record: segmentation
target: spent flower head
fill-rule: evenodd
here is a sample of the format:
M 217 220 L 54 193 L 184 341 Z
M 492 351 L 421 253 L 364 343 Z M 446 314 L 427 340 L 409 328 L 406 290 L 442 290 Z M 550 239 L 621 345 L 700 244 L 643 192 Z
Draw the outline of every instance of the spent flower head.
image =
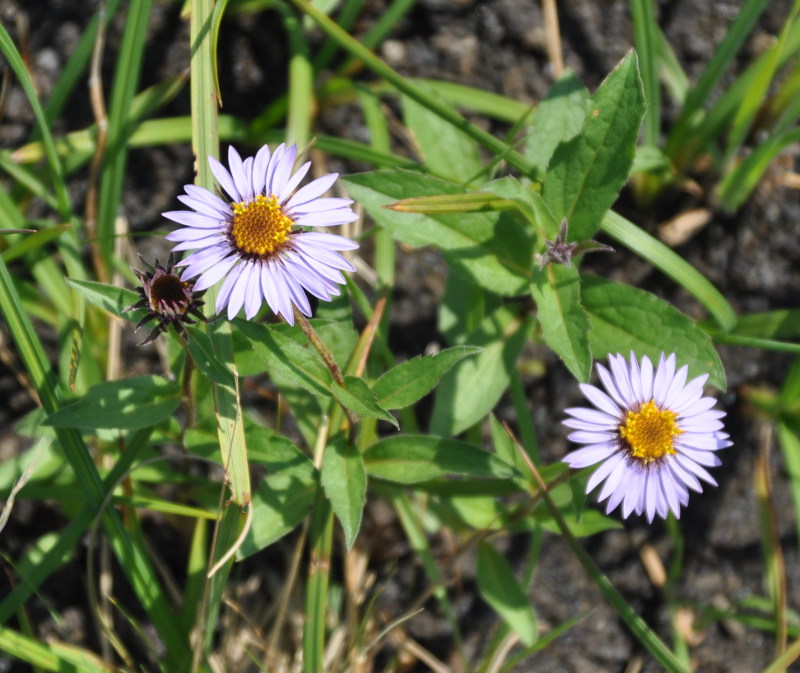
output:
M 593 240 L 568 243 L 568 218 L 563 218 L 555 241 L 545 240 L 546 252 L 541 256 L 540 265 L 540 271 L 549 263 L 555 263 L 571 267 L 573 257 L 589 252 L 614 252 L 613 248 Z
M 181 335 L 186 336 L 185 324 L 196 324 L 198 320 L 206 320 L 199 308 L 205 303 L 199 299 L 203 292 L 195 292 L 194 281 L 184 281 L 174 270 L 176 261 L 174 253 L 171 253 L 165 266 L 156 259 L 154 267 L 141 258 L 147 270 L 132 269 L 143 284 L 135 289 L 140 296 L 140 300 L 123 310 L 145 309 L 146 313 L 135 326 L 137 330 L 148 322 L 156 321 L 156 325 L 146 339 L 138 345 L 144 345 L 152 341 L 161 333 L 166 332 L 170 324 L 174 325 Z
M 224 278 L 214 306 L 219 314 L 226 306 L 228 318 L 233 319 L 244 306 L 247 319 L 254 318 L 264 301 L 290 324 L 294 324 L 294 306 L 305 316 L 311 316 L 311 307 L 306 292 L 325 301 L 340 293 L 339 285 L 345 282 L 342 271 L 354 271 L 354 267 L 337 251 L 356 249 L 358 245 L 350 239 L 332 234 L 306 231 L 304 227 L 335 226 L 354 221 L 358 218 L 350 207 L 351 199 L 321 197 L 339 177 L 336 173 L 327 174 L 297 189 L 312 164 L 307 162 L 294 172 L 297 147 L 281 144 L 272 154 L 266 144 L 254 156 L 242 160 L 234 148 L 229 148 L 227 169 L 213 157 L 209 157 L 211 170 L 222 190 L 217 195 L 194 185 L 185 185 L 185 194 L 177 198 L 194 211 L 171 211 L 163 214 L 183 227 L 166 235 L 167 239 L 177 243 L 173 251 L 194 250 L 177 265 L 184 266 L 183 279 L 197 278 L 195 289 L 204 290 Z
M 702 395 L 708 373 L 686 382 L 688 369 L 685 365 L 676 371 L 676 355 L 662 355 L 656 370 L 647 355 L 639 362 L 633 352 L 628 363 L 621 354 L 608 356 L 610 371 L 598 363 L 597 370 L 605 391 L 588 384 L 581 384 L 581 391 L 595 408 L 567 408 L 568 419 L 562 422 L 574 430 L 567 439 L 585 446 L 566 455 L 562 461 L 577 469 L 598 465 L 587 484 L 586 493 L 604 482 L 597 500 L 607 500 L 606 509 L 607 514 L 621 504 L 622 517 L 645 513 L 651 523 L 656 514 L 665 519 L 670 511 L 679 517 L 681 506 L 688 504 L 689 490 L 702 491 L 701 480 L 716 486 L 716 482 L 705 468 L 721 464 L 716 452 L 732 445 L 720 419 L 725 416 L 724 412 L 712 409 L 716 400 Z

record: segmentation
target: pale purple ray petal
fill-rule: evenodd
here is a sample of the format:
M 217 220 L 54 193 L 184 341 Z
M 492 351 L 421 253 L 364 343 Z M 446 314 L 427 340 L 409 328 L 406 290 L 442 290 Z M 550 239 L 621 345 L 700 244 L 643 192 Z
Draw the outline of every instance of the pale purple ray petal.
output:
M 637 359 L 634 352 L 631 350 L 629 361 L 630 369 L 629 367 L 630 377 L 629 376 L 631 390 L 634 397 L 637 400 L 646 402 L 648 400 L 643 397 L 642 389 L 641 376 Z
M 675 364 L 676 360 L 674 353 L 667 357 L 662 353 L 656 373 L 653 388 L 653 398 L 658 405 L 663 407 L 663 403 L 668 389 L 674 377 Z
M 338 177 L 338 173 L 331 173 L 316 179 L 306 185 L 294 194 L 285 205 L 289 209 L 317 198 L 325 193 L 335 182 Z
M 719 449 L 718 440 L 714 437 L 713 433 L 686 433 L 676 438 L 676 447 L 690 447 L 698 450 L 711 451 L 715 451 Z
M 250 185 L 247 179 L 242 160 L 240 156 L 233 146 L 229 146 L 228 151 L 228 167 L 235 186 L 239 195 L 238 201 L 244 201 L 251 200 L 248 196 Z
M 262 264 L 258 263 L 254 263 L 248 279 L 245 291 L 245 298 L 244 303 L 246 320 L 250 320 L 256 316 L 262 304 L 261 271 Z
M 197 281 L 193 289 L 198 292 L 204 290 L 218 282 L 222 277 L 226 275 L 237 261 L 236 255 L 232 255 L 210 267 Z
M 241 197 L 231 175 L 225 167 L 215 157 L 209 157 L 208 160 L 212 173 L 219 184 L 230 197 L 235 202 L 241 201 Z
M 188 184 L 183 187 L 187 195 L 194 200 L 202 202 L 209 206 L 214 207 L 221 214 L 225 214 L 230 212 L 230 206 L 216 194 L 202 187 L 192 184 Z
M 336 270 L 341 270 L 354 271 L 352 264 L 339 254 L 313 245 L 309 245 L 305 242 L 301 240 L 294 242 L 294 246 L 304 255 L 324 265 Z
M 330 300 L 331 296 L 329 282 L 325 279 L 321 277 L 310 267 L 305 259 L 298 255 L 293 254 L 284 256 L 283 260 L 287 271 L 297 278 L 301 285 L 315 296 L 325 300 Z
M 620 423 L 618 419 L 600 411 L 593 409 L 579 407 L 575 408 L 569 408 L 565 409 L 565 413 L 584 421 L 591 422 L 604 427 L 616 427 Z
M 268 165 L 265 177 L 265 194 L 269 196 L 274 194 L 271 188 L 274 174 L 286 149 L 285 143 L 281 143 L 273 153 Z
M 215 308 L 217 313 L 221 313 L 228 303 L 233 288 L 240 276 L 244 268 L 244 264 L 239 264 L 230 271 L 218 292 Z
M 250 282 L 252 272 L 255 265 L 253 263 L 245 261 L 240 264 L 241 272 L 231 291 L 227 306 L 227 314 L 229 320 L 233 320 L 238 314 L 243 306 L 247 288 Z
M 674 404 L 678 401 L 684 388 L 688 373 L 688 366 L 684 364 L 677 372 L 665 395 L 663 406 L 672 410 Z
M 671 459 L 666 463 L 677 484 L 681 484 L 685 489 L 687 487 L 697 492 L 702 492 L 702 486 L 700 482 L 694 474 L 683 468 L 677 460 Z
M 205 248 L 206 248 L 218 245 L 225 242 L 225 238 L 220 233 L 212 233 L 211 235 L 207 235 L 201 239 L 187 241 L 179 243 L 172 248 L 172 252 Z
M 709 410 L 716 404 L 716 400 L 714 398 L 706 397 L 702 397 L 692 402 L 690 405 L 681 405 L 673 409 L 679 416 L 679 418 L 688 418 L 699 414 Z
M 577 443 L 590 444 L 608 442 L 618 439 L 616 433 L 592 431 L 579 430 L 569 434 L 568 437 L 569 440 Z
M 657 504 L 660 494 L 660 481 L 657 471 L 651 470 L 646 474 L 644 492 L 644 509 L 648 522 L 652 523 L 657 509 Z
M 581 469 L 597 463 L 607 458 L 613 453 L 615 449 L 611 444 L 604 443 L 589 445 L 566 454 L 561 460 L 569 465 L 572 469 Z
M 199 213 L 188 211 L 169 211 L 162 213 L 162 216 L 177 223 L 188 227 L 208 229 L 223 229 L 226 224 L 218 218 L 210 217 Z
M 262 267 L 260 278 L 263 296 L 273 313 L 279 314 L 281 304 L 277 292 L 276 283 L 274 279 L 274 273 L 275 263 L 264 263 Z
M 652 362 L 647 356 L 643 356 L 640 370 L 642 399 L 645 402 L 653 398 L 653 374 L 654 374 Z
M 297 153 L 297 149 L 296 145 L 290 145 L 284 152 L 277 163 L 269 185 L 269 190 L 271 194 L 278 195 L 284 190 L 292 171 Z
M 203 200 L 198 199 L 185 195 L 178 195 L 178 200 L 198 213 L 215 219 L 223 223 L 227 218 L 229 211 L 228 207 L 223 204 L 223 208 L 212 205 Z
M 246 201 L 250 201 L 254 200 L 256 194 L 253 189 L 253 169 L 254 159 L 251 157 L 247 157 L 243 163 L 244 181 L 240 186 L 240 191 Z
M 679 424 L 680 428 L 687 432 L 711 432 L 720 430 L 724 427 L 722 422 L 712 417 L 710 418 L 706 416 L 714 412 L 709 411 L 692 418 L 682 419 Z
M 593 421 L 587 421 L 575 418 L 569 418 L 562 421 L 562 424 L 567 427 L 580 430 L 595 431 L 613 431 L 617 428 L 618 423 L 612 420 L 610 423 L 600 424 Z
M 622 417 L 622 412 L 606 394 L 591 384 L 579 384 L 580 389 L 584 396 L 598 409 L 610 415 L 620 418 Z
M 277 196 L 278 202 L 282 204 L 288 199 L 298 186 L 307 173 L 311 165 L 311 162 L 305 162 L 292 176 Z
M 627 518 L 633 511 L 637 509 L 642 498 L 642 490 L 644 482 L 643 475 L 636 475 L 636 477 L 631 479 L 627 486 L 626 491 L 622 503 L 622 517 Z
M 612 456 L 607 460 L 598 466 L 597 470 L 594 471 L 587 482 L 586 489 L 586 493 L 590 493 L 596 486 L 608 477 L 613 470 L 623 462 L 624 458 L 622 454 L 619 453 Z
M 717 483 L 706 469 L 691 459 L 686 457 L 679 453 L 675 458 L 675 460 L 680 466 L 700 479 L 716 487 Z
M 252 188 L 255 196 L 264 192 L 267 169 L 270 158 L 270 147 L 266 144 L 260 148 L 255 157 L 252 178 Z
M 630 478 L 630 469 L 623 459 L 620 463 L 615 464 L 613 469 L 609 474 L 600 492 L 597 497 L 598 501 L 604 500 L 619 489 L 623 482 Z M 587 485 L 587 492 L 589 490 Z
M 715 467 L 721 464 L 721 460 L 714 452 L 698 450 L 687 447 L 681 447 L 680 456 L 693 461 L 697 464 L 709 467 Z
M 220 241 L 225 239 L 222 239 L 223 234 L 219 232 L 212 232 L 207 229 L 199 228 L 186 227 L 172 231 L 165 235 L 165 238 L 170 241 L 175 242 L 191 241 L 203 239 L 212 236 L 220 237 Z
M 320 198 L 310 201 L 304 203 L 286 210 L 288 215 L 301 215 L 324 211 L 335 210 L 349 208 L 353 202 L 351 199 L 330 197 L 326 198 Z
M 302 240 L 303 245 L 311 244 L 313 247 L 336 251 L 345 250 L 351 250 L 359 247 L 358 243 L 348 238 L 334 234 L 321 232 L 304 232 L 296 237 Z
M 308 214 L 298 214 L 294 221 L 297 226 L 310 227 L 322 227 L 337 226 L 358 220 L 358 216 L 355 212 L 348 208 L 334 210 Z
M 596 370 L 605 390 L 618 405 L 623 408 L 627 406 L 626 402 L 623 398 L 614 382 L 614 378 L 608 370 L 599 363 L 596 366 Z
M 606 513 L 609 513 L 618 507 L 627 492 L 628 485 L 631 480 L 637 478 L 636 472 L 628 467 L 625 467 L 622 472 L 621 477 L 614 491 L 610 493 L 610 496 L 606 504 Z M 602 499 L 598 498 L 601 503 Z
M 195 253 L 184 259 L 182 263 L 186 265 L 181 276 L 181 280 L 186 280 L 201 274 L 210 269 L 217 264 L 232 251 L 224 246 L 218 246 L 204 249 Z
M 290 291 L 286 284 L 282 271 L 278 264 L 274 263 L 272 266 L 272 273 L 271 277 L 275 285 L 275 291 L 277 303 L 277 311 L 290 325 L 294 325 L 294 313 L 290 296 Z
M 614 382 L 625 403 L 625 408 L 631 408 L 637 400 L 634 396 L 630 387 L 628 367 L 624 357 L 618 354 L 614 355 L 609 355 L 609 364 L 614 378 Z

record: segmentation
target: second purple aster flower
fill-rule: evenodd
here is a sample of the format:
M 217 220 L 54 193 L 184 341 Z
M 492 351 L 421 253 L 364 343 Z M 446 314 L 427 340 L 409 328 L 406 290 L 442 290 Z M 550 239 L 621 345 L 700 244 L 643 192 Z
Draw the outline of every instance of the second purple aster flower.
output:
M 332 234 L 306 231 L 305 227 L 336 226 L 357 220 L 349 199 L 321 197 L 339 177 L 336 173 L 325 175 L 298 189 L 311 164 L 307 162 L 294 172 L 297 147 L 281 144 L 272 155 L 265 144 L 254 157 L 242 159 L 235 149 L 229 147 L 228 170 L 216 159 L 208 157 L 212 172 L 222 190 L 219 196 L 194 185 L 187 185 L 179 200 L 194 211 L 173 211 L 164 213 L 165 217 L 184 226 L 165 237 L 177 244 L 172 251 L 194 251 L 177 265 L 185 267 L 181 279 L 197 278 L 193 289 L 199 292 L 224 279 L 217 295 L 215 310 L 219 313 L 227 307 L 228 318 L 233 319 L 243 307 L 247 319 L 254 318 L 264 301 L 290 324 L 294 323 L 294 306 L 306 316 L 312 315 L 307 293 L 324 300 L 340 294 L 339 285 L 345 282 L 342 271 L 354 271 L 353 267 L 338 251 L 357 249 L 358 244 L 347 238 Z

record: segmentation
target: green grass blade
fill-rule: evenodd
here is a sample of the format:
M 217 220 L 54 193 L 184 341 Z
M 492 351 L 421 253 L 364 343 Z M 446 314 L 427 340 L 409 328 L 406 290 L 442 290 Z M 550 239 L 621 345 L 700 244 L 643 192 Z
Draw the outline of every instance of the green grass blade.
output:
M 46 117 L 36 94 L 35 88 L 23 61 L 19 53 L 4 26 L 0 22 L 0 50 L 10 65 L 31 105 L 42 140 L 44 152 L 50 171 L 59 214 L 64 221 L 68 221 L 71 217 L 71 206 L 64 178 L 64 171 L 58 156 Z
M 165 596 L 161 591 L 154 571 L 142 549 L 133 544 L 116 511 L 107 508 L 102 520 L 112 546 L 136 593 L 162 637 L 168 649 L 168 661 L 175 665 L 187 659 L 188 647 L 178 630 Z M 29 319 L 22 309 L 20 299 L 5 263 L 0 260 L 0 307 L 23 363 L 45 411 L 50 415 L 58 411 L 62 403 L 62 397 L 54 379 L 51 366 Z M 90 453 L 77 430 L 70 428 L 55 428 L 56 436 L 90 503 L 97 513 L 104 502 L 105 490 Z
M 355 21 L 364 4 L 364 0 L 344 0 L 336 19 L 338 24 L 343 30 L 348 31 Z M 315 57 L 313 63 L 314 72 L 321 72 L 330 62 L 338 50 L 338 46 L 336 42 L 329 37 L 325 42 Z
M 353 56 L 361 60 L 374 72 L 385 79 L 399 91 L 426 107 L 446 121 L 459 128 L 494 154 L 503 157 L 512 167 L 533 178 L 533 168 L 530 162 L 503 142 L 470 122 L 456 112 L 447 104 L 441 102 L 434 97 L 423 91 L 413 83 L 400 75 L 376 56 L 366 47 L 339 27 L 327 16 L 318 10 L 306 0 L 290 0 L 299 8 L 308 15 L 329 35 Z
M 117 59 L 108 117 L 108 132 L 106 150 L 101 176 L 97 218 L 97 229 L 98 245 L 106 270 L 113 268 L 114 230 L 116 217 L 122 195 L 128 152 L 126 138 L 129 133 L 132 102 L 138 85 L 152 0 L 131 0 L 126 21 L 121 47 Z
M 652 264 L 692 294 L 709 312 L 723 330 L 730 330 L 736 322 L 736 315 L 732 307 L 717 289 L 691 265 L 669 248 L 646 232 L 615 212 L 609 211 L 604 218 L 601 229 L 612 238 Z
M 713 56 L 693 88 L 687 96 L 683 109 L 670 134 L 666 146 L 666 153 L 672 157 L 680 154 L 696 123 L 696 116 L 708 99 L 754 26 L 759 17 L 770 0 L 745 0 L 738 14 L 720 44 L 716 46 Z
M 62 672 L 77 671 L 84 673 L 108 673 L 108 665 L 92 652 L 81 648 L 56 642 L 43 643 L 4 627 L 0 627 L 0 651 L 45 670 Z
M 669 92 L 676 103 L 683 105 L 689 90 L 689 81 L 685 72 L 678 61 L 672 48 L 659 26 L 656 23 L 656 34 L 661 76 L 665 87 Z
M 283 14 L 284 25 L 289 39 L 290 57 L 288 79 L 289 84 L 288 103 L 288 116 L 286 124 L 286 144 L 297 144 L 300 149 L 305 148 L 311 137 L 312 116 L 315 110 L 313 85 L 314 74 L 309 55 L 309 50 L 301 22 L 293 10 L 287 7 Z
M 644 120 L 644 144 L 657 146 L 660 134 L 661 112 L 660 85 L 658 73 L 659 59 L 658 55 L 659 43 L 657 32 L 658 28 L 654 16 L 652 0 L 630 0 L 630 4 L 634 30 L 636 50 L 639 58 L 639 68 L 643 86 L 646 104 Z

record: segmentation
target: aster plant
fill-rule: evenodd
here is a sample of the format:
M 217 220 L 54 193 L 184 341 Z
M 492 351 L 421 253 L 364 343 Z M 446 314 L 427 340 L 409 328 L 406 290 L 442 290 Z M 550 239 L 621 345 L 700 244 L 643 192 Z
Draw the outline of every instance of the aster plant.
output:
M 194 251 L 177 264 L 184 267 L 182 280 L 196 279 L 195 289 L 204 290 L 224 279 L 217 296 L 215 308 L 218 314 L 227 308 L 227 317 L 232 319 L 244 308 L 247 319 L 252 319 L 264 303 L 289 323 L 294 324 L 294 308 L 306 316 L 311 316 L 311 306 L 306 293 L 327 301 L 340 293 L 339 285 L 345 282 L 342 271 L 354 271 L 354 267 L 338 252 L 359 247 L 353 240 L 333 234 L 308 231 L 308 227 L 337 226 L 357 220 L 349 199 L 322 197 L 336 181 L 338 173 L 327 174 L 297 189 L 312 165 L 308 161 L 294 171 L 298 147 L 282 144 L 272 153 L 266 144 L 253 156 L 243 160 L 233 147 L 228 148 L 228 168 L 209 156 L 210 167 L 221 189 L 216 194 L 195 185 L 186 185 L 184 195 L 177 198 L 192 211 L 169 211 L 163 216 L 183 226 L 165 237 L 176 244 L 172 252 Z
M 145 314 L 136 325 L 137 330 L 148 323 L 157 323 L 146 339 L 138 344 L 145 345 L 151 342 L 161 333 L 166 332 L 171 324 L 185 339 L 187 335 L 185 325 L 205 321 L 201 308 L 204 303 L 200 298 L 203 293 L 197 291 L 192 280 L 182 280 L 175 270 L 176 256 L 171 253 L 165 266 L 156 258 L 154 266 L 141 259 L 147 270 L 132 269 L 143 284 L 135 289 L 140 296 L 140 300 L 123 310 L 145 309 Z
M 701 481 L 717 485 L 705 467 L 717 467 L 721 462 L 715 452 L 732 445 L 721 421 L 726 413 L 712 409 L 716 399 L 703 395 L 703 387 L 708 378 L 706 373 L 687 382 L 688 366 L 676 370 L 676 356 L 662 354 L 656 369 L 646 355 L 639 361 L 633 352 L 628 363 L 621 354 L 608 356 L 610 370 L 599 363 L 596 368 L 605 391 L 590 384 L 581 384 L 581 391 L 595 408 L 570 408 L 565 411 L 571 417 L 562 422 L 574 430 L 569 436 L 570 441 L 586 445 L 564 456 L 564 462 L 577 469 L 598 465 L 585 487 L 587 493 L 603 483 L 598 499 L 606 502 L 606 514 L 621 505 L 622 517 L 626 518 L 633 512 L 646 515 L 649 522 L 657 515 L 665 519 L 670 511 L 679 518 L 681 507 L 688 503 L 690 490 L 702 492 Z

